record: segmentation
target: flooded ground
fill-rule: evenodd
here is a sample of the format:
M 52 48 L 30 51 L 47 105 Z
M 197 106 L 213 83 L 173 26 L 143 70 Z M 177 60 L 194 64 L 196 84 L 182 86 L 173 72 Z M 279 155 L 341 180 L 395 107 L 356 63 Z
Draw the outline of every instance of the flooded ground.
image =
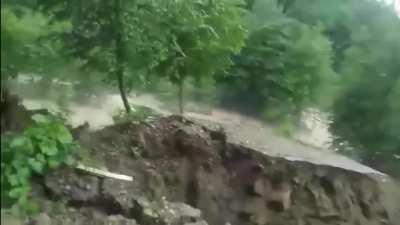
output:
M 207 114 L 192 112 L 188 109 L 185 115 L 192 118 L 214 122 L 223 126 L 228 134 L 230 141 L 243 144 L 260 150 L 269 155 L 281 157 L 291 160 L 307 161 L 316 164 L 324 164 L 364 173 L 381 174 L 380 172 L 359 163 L 344 156 L 335 153 L 327 148 L 327 143 L 330 137 L 327 128 L 326 122 L 322 122 L 321 118 L 315 118 L 316 112 L 308 113 L 303 116 L 303 122 L 305 128 L 300 130 L 293 139 L 281 136 L 274 129 L 272 125 L 268 125 L 263 121 L 238 113 L 218 108 L 214 108 Z M 69 111 L 68 120 L 74 126 L 80 125 L 87 121 L 90 125 L 90 128 L 94 130 L 100 129 L 113 123 L 112 115 L 123 106 L 119 95 L 116 93 L 102 91 L 91 97 L 79 97 L 63 105 L 63 109 Z M 20 95 L 23 100 L 23 104 L 30 109 L 46 108 L 52 111 L 57 111 L 62 110 L 53 97 L 63 91 L 59 88 L 46 90 L 47 93 L 53 93 L 53 96 L 44 97 L 39 94 L 37 88 L 32 88 L 32 84 L 27 83 L 23 85 L 19 84 L 14 86 L 13 91 Z M 149 107 L 162 114 L 168 115 L 173 113 L 165 106 L 169 103 L 163 103 L 155 96 L 151 94 L 145 94 L 137 95 L 131 94 L 129 98 L 130 103 Z

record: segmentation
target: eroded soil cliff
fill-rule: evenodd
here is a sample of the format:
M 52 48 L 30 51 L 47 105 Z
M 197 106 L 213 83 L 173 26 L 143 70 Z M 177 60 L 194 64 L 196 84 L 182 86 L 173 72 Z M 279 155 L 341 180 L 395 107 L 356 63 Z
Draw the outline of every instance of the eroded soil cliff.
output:
M 58 170 L 46 177 L 44 184 L 47 195 L 55 199 L 65 199 L 73 210 L 63 221 L 81 221 L 77 217 L 86 218 L 86 222 L 81 224 L 133 224 L 133 220 L 139 224 L 209 224 L 213 225 L 226 224 L 236 225 L 247 224 L 289 225 L 350 224 L 358 225 L 379 224 L 396 224 L 383 203 L 383 197 L 378 183 L 368 175 L 329 166 L 315 165 L 310 163 L 289 161 L 283 158 L 274 158 L 249 148 L 237 144 L 227 143 L 225 133 L 220 129 L 209 128 L 177 116 L 170 116 L 147 124 L 125 123 L 114 125 L 93 133 L 83 131 L 75 133 L 84 148 L 89 150 L 97 163 L 110 171 L 134 177 L 133 182 L 95 176 L 68 169 Z M 114 221 L 117 214 L 121 220 L 115 223 L 106 223 L 110 218 Z M 57 217 L 53 217 L 49 220 L 62 221 Z M 96 217 L 102 218 L 96 223 Z
M 359 225 L 398 224 L 399 215 L 397 198 L 393 193 L 399 194 L 398 186 L 389 192 L 387 188 L 382 189 L 382 184 L 368 175 L 335 167 L 269 156 L 255 149 L 231 142 L 221 127 L 194 122 L 178 116 L 169 116 L 147 123 L 126 122 L 110 126 L 98 131 L 90 132 L 84 126 L 73 130 L 75 137 L 82 147 L 88 151 L 92 164 L 102 169 L 132 177 L 133 182 L 98 176 L 75 169 L 62 168 L 35 181 L 34 195 L 41 199 L 41 214 L 21 221 L 2 216 L 2 224 L 89 224 L 97 225 L 106 224 L 129 224 L 152 225 L 163 224 L 186 225 L 204 224 L 259 225 Z M 2 123 L 2 130 L 20 130 L 25 123 L 21 120 L 30 116 L 31 112 L 18 119 L 11 120 L 6 116 L 7 121 L 19 121 L 18 126 L 13 123 Z M 56 210 L 55 202 L 65 202 L 64 210 Z M 392 204 L 386 204 L 391 197 Z

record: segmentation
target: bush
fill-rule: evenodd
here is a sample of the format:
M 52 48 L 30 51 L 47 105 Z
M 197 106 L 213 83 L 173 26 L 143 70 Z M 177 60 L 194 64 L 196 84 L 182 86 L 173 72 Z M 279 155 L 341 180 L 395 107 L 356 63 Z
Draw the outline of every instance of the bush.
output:
M 35 114 L 32 118 L 35 122 L 32 126 L 28 128 L 21 134 L 10 135 L 1 139 L 1 193 L 2 207 L 11 207 L 22 210 L 22 212 L 31 213 L 35 211 L 35 205 L 30 196 L 31 184 L 31 178 L 35 175 L 42 175 L 47 171 L 63 165 L 72 165 L 74 162 L 74 153 L 77 148 L 69 131 L 61 122 L 39 114 Z
M 154 110 L 150 108 L 145 106 L 135 105 L 131 105 L 131 107 L 132 111 L 128 114 L 127 115 L 126 110 L 122 109 L 118 110 L 113 116 L 113 119 L 115 123 L 130 121 L 136 122 L 147 121 L 151 120 L 158 116 L 158 115 Z

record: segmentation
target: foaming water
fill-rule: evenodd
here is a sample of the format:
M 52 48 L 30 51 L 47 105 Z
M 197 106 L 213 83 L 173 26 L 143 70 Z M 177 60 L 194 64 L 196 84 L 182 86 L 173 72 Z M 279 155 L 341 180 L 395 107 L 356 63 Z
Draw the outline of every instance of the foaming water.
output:
M 272 126 L 268 126 L 265 122 L 236 112 L 228 111 L 223 109 L 213 108 L 209 114 L 204 114 L 193 112 L 187 112 L 185 115 L 192 118 L 210 121 L 221 124 L 227 131 L 229 141 L 245 145 L 252 147 L 272 156 L 282 157 L 295 161 L 299 160 L 319 164 L 329 165 L 363 173 L 371 173 L 383 175 L 382 173 L 356 162 L 343 156 L 330 151 L 321 151 L 326 148 L 326 144 L 329 140 L 330 136 L 327 130 L 327 123 L 319 114 L 314 111 L 306 112 L 303 116 L 303 128 L 295 137 L 307 145 L 298 143 L 292 139 L 287 138 L 277 135 Z M 121 110 L 123 105 L 120 97 L 117 93 L 103 92 L 99 92 L 92 96 L 75 94 L 75 97 L 63 104 L 59 104 L 58 99 L 51 95 L 43 95 L 34 94 L 35 90 L 30 92 L 20 88 L 15 88 L 13 91 L 23 98 L 23 104 L 30 109 L 46 108 L 53 112 L 68 111 L 67 119 L 72 126 L 78 126 L 88 121 L 91 130 L 97 130 L 109 125 L 113 124 L 112 116 L 117 110 Z M 163 103 L 157 99 L 154 95 L 148 94 L 130 95 L 129 100 L 131 104 L 147 106 L 164 115 L 172 114 Z M 60 90 L 48 90 L 48 93 L 59 94 Z
M 112 117 L 118 110 L 121 110 L 123 104 L 119 95 L 115 94 L 101 94 L 101 98 L 97 98 L 89 101 L 84 104 L 75 101 L 69 103 L 65 106 L 61 107 L 56 101 L 47 99 L 29 98 L 29 96 L 22 96 L 23 98 L 22 104 L 29 109 L 38 109 L 45 108 L 52 112 L 60 112 L 63 110 L 67 110 L 67 121 L 73 126 L 78 126 L 88 121 L 91 130 L 97 130 L 114 123 Z M 160 108 L 161 103 L 152 96 L 150 95 L 141 95 L 139 96 L 135 96 L 129 97 L 129 101 L 134 104 L 150 107 L 159 112 L 165 114 L 170 114 Z

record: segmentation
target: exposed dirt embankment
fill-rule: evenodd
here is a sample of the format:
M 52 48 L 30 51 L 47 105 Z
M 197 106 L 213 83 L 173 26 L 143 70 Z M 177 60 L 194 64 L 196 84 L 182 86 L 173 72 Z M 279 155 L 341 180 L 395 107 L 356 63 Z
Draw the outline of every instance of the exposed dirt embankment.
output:
M 390 215 L 383 205 L 381 192 L 378 183 L 367 175 L 328 166 L 315 165 L 310 163 L 289 161 L 282 158 L 275 158 L 237 144 L 227 143 L 225 134 L 219 129 L 210 129 L 177 116 L 172 116 L 147 124 L 139 124 L 127 123 L 115 125 L 93 133 L 80 132 L 76 134 L 82 145 L 91 150 L 91 155 L 110 171 L 134 177 L 133 182 L 92 176 L 69 170 L 60 170 L 46 177 L 45 186 L 48 192 L 57 198 L 66 198 L 79 216 L 87 219 L 88 224 L 108 224 L 94 222 L 94 214 L 106 221 L 111 216 L 121 215 L 127 221 L 109 224 L 133 224 L 133 220 L 142 225 L 159 224 L 203 224 L 220 225 L 228 224 L 235 225 L 243 224 L 276 225 L 309 225 L 330 224 L 341 225 L 396 224 L 390 221 Z M 74 217 L 70 212 L 69 218 Z
M 282 158 L 268 156 L 256 150 L 237 143 L 230 143 L 223 130 L 217 127 L 201 125 L 177 116 L 171 116 L 148 123 L 137 124 L 128 122 L 107 127 L 93 133 L 80 128 L 74 130 L 75 136 L 82 146 L 89 151 L 96 164 L 112 172 L 131 176 L 134 181 L 126 181 L 98 176 L 71 169 L 60 169 L 46 176 L 43 182 L 38 182 L 34 189 L 35 195 L 42 196 L 42 213 L 23 224 L 47 225 L 54 224 L 110 225 L 115 224 L 166 225 L 223 225 L 227 224 L 236 225 L 353 225 L 398 224 L 393 209 L 385 208 L 384 201 L 388 200 L 381 190 L 379 183 L 367 175 L 330 166 L 318 165 L 309 162 L 293 161 Z M 60 213 L 54 213 L 54 201 L 64 200 L 68 206 Z M 20 126 L 13 126 L 13 123 L 2 123 L 2 130 L 19 130 Z M 13 223 L 6 219 L 5 224 L 22 224 L 17 222 Z M 9 121 L 9 116 L 3 117 L 2 111 L 2 119 Z

